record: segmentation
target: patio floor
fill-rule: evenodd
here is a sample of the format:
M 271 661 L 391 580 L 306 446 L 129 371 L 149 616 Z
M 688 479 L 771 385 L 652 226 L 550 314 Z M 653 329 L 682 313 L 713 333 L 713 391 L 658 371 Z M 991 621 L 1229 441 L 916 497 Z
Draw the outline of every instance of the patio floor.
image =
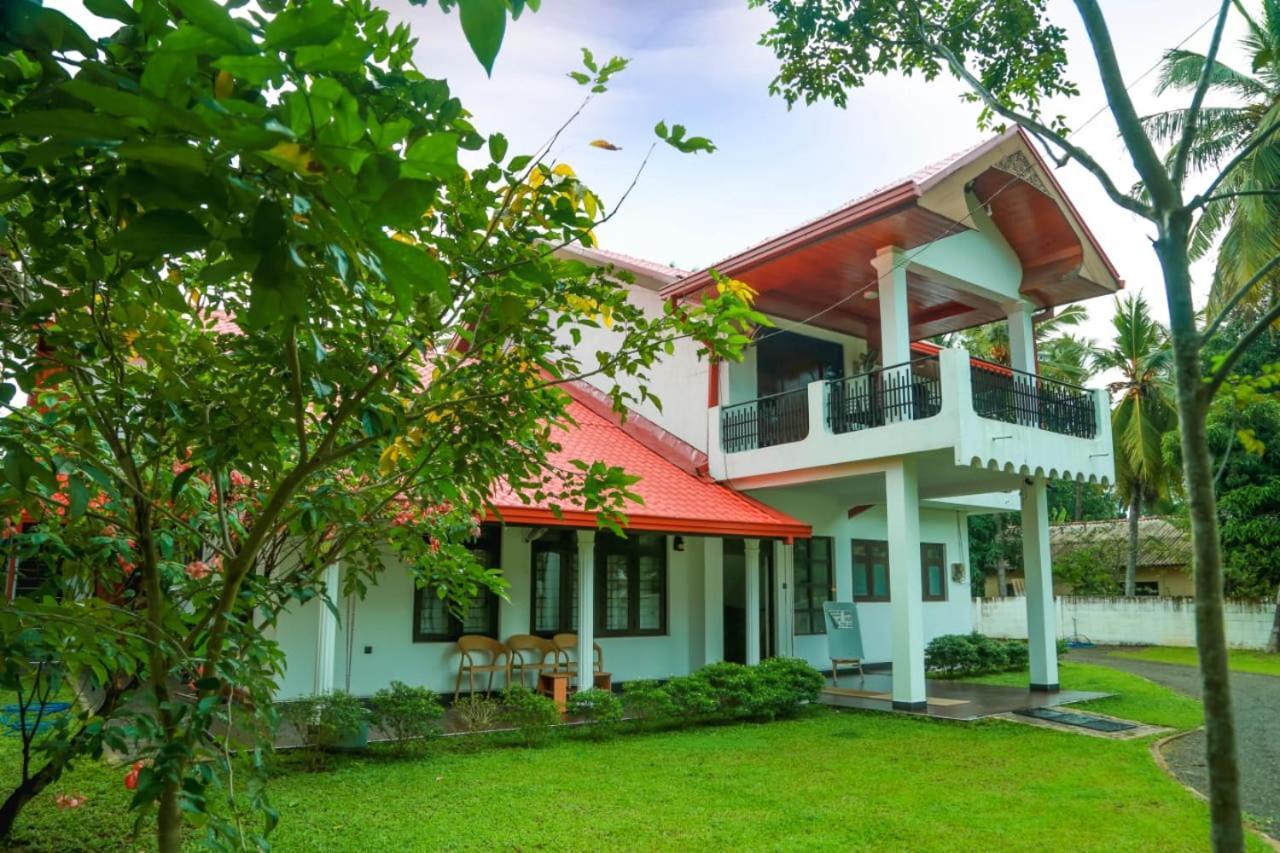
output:
M 819 701 L 830 706 L 895 712 L 957 720 L 973 720 L 1023 709 L 1057 706 L 1106 697 L 1107 693 L 1079 691 L 1035 692 L 1028 689 L 945 680 L 926 680 L 927 711 L 909 711 L 893 709 L 891 700 L 892 674 L 887 672 L 868 672 L 863 676 L 842 671 L 838 687 L 826 686 Z

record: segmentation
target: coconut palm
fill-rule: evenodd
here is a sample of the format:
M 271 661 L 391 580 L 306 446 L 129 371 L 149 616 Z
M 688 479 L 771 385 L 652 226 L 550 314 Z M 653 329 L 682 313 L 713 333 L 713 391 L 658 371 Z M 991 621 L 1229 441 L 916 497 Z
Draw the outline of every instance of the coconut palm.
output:
M 1227 106 L 1206 106 L 1199 116 L 1196 142 L 1191 151 L 1189 164 L 1197 170 L 1214 171 L 1261 135 L 1267 139 L 1239 165 L 1213 194 L 1226 196 L 1206 206 L 1194 229 L 1191 250 L 1192 261 L 1202 257 L 1219 245 L 1208 309 L 1215 314 L 1269 261 L 1280 254 L 1280 198 L 1274 192 L 1280 184 L 1280 133 L 1271 134 L 1280 118 L 1280 0 L 1262 0 L 1260 16 L 1251 15 L 1242 1 L 1234 3 L 1249 27 L 1242 44 L 1251 61 L 1248 74 L 1218 61 L 1211 67 L 1210 92 L 1222 96 Z M 1156 92 L 1195 89 L 1205 67 L 1206 57 L 1193 51 L 1173 50 L 1165 54 Z M 1143 120 L 1154 141 L 1174 144 L 1182 134 L 1187 110 L 1175 109 L 1148 116 Z M 1280 271 L 1274 271 L 1240 303 L 1255 310 L 1280 298 Z
M 1163 450 L 1163 435 L 1176 427 L 1176 415 L 1172 400 L 1171 364 L 1172 354 L 1167 330 L 1152 317 L 1147 301 L 1140 294 L 1117 298 L 1113 324 L 1116 333 L 1111 346 L 1096 350 L 1091 360 L 1097 372 L 1111 371 L 1122 377 L 1108 385 L 1114 401 L 1112 422 L 1117 494 L 1128 507 L 1129 549 L 1126 571 L 1125 595 L 1135 595 L 1138 550 L 1139 520 L 1144 506 L 1149 507 L 1167 496 L 1174 481 L 1174 472 Z
M 1089 368 L 1092 342 L 1072 336 L 1063 330 L 1077 326 L 1087 317 L 1087 311 L 1082 305 L 1068 305 L 1054 314 L 1035 323 L 1034 334 L 1040 373 L 1045 377 L 1075 384 L 1084 384 L 1092 374 Z M 1009 364 L 1011 359 L 1008 324 L 1002 320 L 940 337 L 936 342 L 945 346 L 961 346 L 974 356 L 1001 364 Z

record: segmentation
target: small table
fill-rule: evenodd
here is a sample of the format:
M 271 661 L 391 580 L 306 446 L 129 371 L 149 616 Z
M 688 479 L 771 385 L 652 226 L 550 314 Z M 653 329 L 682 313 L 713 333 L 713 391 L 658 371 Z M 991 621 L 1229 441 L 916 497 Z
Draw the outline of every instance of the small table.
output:
M 538 682 L 538 692 L 551 698 L 562 713 L 566 711 L 571 682 L 576 677 L 576 673 L 567 671 L 540 672 Z M 612 690 L 611 672 L 594 672 L 593 677 L 593 686 L 598 689 Z

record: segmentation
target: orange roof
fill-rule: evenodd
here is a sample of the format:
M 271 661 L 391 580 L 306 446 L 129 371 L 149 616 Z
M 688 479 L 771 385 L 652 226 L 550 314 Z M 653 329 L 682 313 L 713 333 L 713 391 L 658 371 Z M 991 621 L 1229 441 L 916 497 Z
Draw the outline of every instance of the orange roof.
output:
M 556 469 L 571 469 L 570 460 L 601 461 L 641 478 L 630 489 L 643 498 L 643 504 L 630 503 L 623 509 L 628 518 L 627 529 L 698 535 L 790 539 L 810 536 L 812 527 L 726 486 L 702 478 L 667 460 L 609 417 L 600 414 L 581 400 L 575 388 L 566 388 L 574 398 L 567 410 L 578 426 L 555 430 L 553 437 L 563 448 L 548 459 Z M 527 503 L 508 486 L 500 486 L 492 492 L 493 518 L 507 523 L 575 527 L 596 527 L 596 514 L 578 507 L 563 506 L 559 518 L 552 510 L 553 500 L 535 501 L 530 494 Z

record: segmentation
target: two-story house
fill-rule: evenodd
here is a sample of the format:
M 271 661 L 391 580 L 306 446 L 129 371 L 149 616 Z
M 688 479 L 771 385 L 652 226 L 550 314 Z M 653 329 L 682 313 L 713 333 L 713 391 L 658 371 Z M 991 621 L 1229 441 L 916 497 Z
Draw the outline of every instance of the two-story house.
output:
M 452 617 L 433 594 L 415 589 L 408 571 L 391 565 L 367 598 L 340 603 L 341 620 L 314 602 L 285 616 L 277 633 L 289 659 L 282 696 L 340 687 L 366 695 L 395 679 L 453 690 L 459 636 L 576 633 L 582 649 L 597 644 L 615 681 L 683 675 L 708 662 L 792 655 L 829 667 L 822 604 L 827 600 L 857 601 L 867 661 L 891 664 L 893 705 L 918 710 L 925 704 L 924 647 L 933 636 L 971 630 L 967 517 L 972 513 L 1021 510 L 1033 689 L 1058 688 L 1045 483 L 1054 478 L 1106 482 L 1114 475 L 1106 392 L 1066 386 L 1037 376 L 1033 325 L 1060 305 L 1114 293 L 1122 284 L 1097 242 L 1024 134 L 1013 130 L 719 262 L 711 268 L 750 284 L 770 321 L 740 363 L 708 364 L 689 342 L 655 367 L 649 382 L 665 405 L 644 406 L 622 425 L 586 383 L 568 388 L 579 426 L 561 435 L 564 458 L 599 459 L 639 474 L 644 505 L 632 508 L 627 539 L 596 531 L 589 514 L 499 498 L 476 546 L 511 585 L 508 599 L 482 595 L 462 620 Z M 688 272 L 598 250 L 578 249 L 577 257 L 634 274 L 628 298 L 654 312 L 715 287 L 710 270 Z M 995 365 L 926 342 L 937 335 L 992 322 L 1008 323 L 1013 365 Z M 609 348 L 609 329 L 585 330 L 580 345 L 592 351 Z

